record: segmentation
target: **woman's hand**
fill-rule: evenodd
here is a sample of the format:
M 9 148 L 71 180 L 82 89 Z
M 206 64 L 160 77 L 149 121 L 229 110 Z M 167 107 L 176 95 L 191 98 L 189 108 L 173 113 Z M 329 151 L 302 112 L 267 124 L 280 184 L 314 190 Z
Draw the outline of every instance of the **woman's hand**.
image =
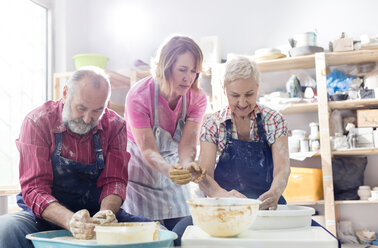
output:
M 236 190 L 231 190 L 229 191 L 222 189 L 220 191 L 216 192 L 216 194 L 211 197 L 216 197 L 233 198 L 248 198 L 243 194 L 241 193 Z
M 184 169 L 181 165 L 177 164 L 175 164 L 171 166 L 169 170 L 169 178 L 172 179 L 170 180 L 176 184 L 181 185 L 183 185 L 188 184 L 192 179 L 192 174 L 188 171 L 190 170 Z
M 275 190 L 271 189 L 261 195 L 260 196 L 258 199 L 262 201 L 259 208 L 261 209 L 259 210 L 265 210 L 267 209 L 272 210 L 276 210 L 277 208 L 278 202 L 281 196 L 281 191 L 279 190 Z
M 200 183 L 206 176 L 206 171 L 205 169 L 200 167 L 197 163 L 193 162 L 192 162 L 187 165 L 187 169 L 192 175 L 192 180 L 190 180 L 197 184 Z
M 169 172 L 169 176 L 172 182 L 179 185 L 183 185 L 188 183 L 192 180 L 195 184 L 200 182 L 205 178 L 206 174 L 206 170 L 198 165 L 194 162 L 190 162 L 189 164 L 188 162 L 186 169 L 184 169 L 181 165 L 177 164 L 171 166 Z
M 69 224 L 72 235 L 77 239 L 91 239 L 95 235 L 94 230 L 95 225 L 94 225 L 93 221 L 90 217 L 88 210 L 84 209 L 77 211 L 72 217 Z

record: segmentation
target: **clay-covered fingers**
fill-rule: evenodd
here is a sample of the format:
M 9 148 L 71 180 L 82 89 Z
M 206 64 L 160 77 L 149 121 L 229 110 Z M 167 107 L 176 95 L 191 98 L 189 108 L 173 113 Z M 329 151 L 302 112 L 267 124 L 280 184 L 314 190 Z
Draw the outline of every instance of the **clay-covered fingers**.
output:
M 266 198 L 264 201 L 263 199 L 260 205 L 259 204 L 259 209 L 261 210 L 265 210 L 269 209 L 269 207 L 272 203 L 272 198 Z
M 172 165 L 169 170 L 169 178 L 172 179 L 170 180 L 176 184 L 181 185 L 183 185 L 188 183 L 191 181 L 192 177 L 191 173 L 187 170 L 182 168 L 182 166 L 175 164 L 176 165 Z
M 84 209 L 76 212 L 72 217 L 70 221 L 70 230 L 73 236 L 77 239 L 91 239 L 94 235 L 94 229 L 95 225 L 90 217 L 88 210 Z
M 260 210 L 276 210 L 277 208 L 277 207 L 279 196 L 278 197 L 274 194 L 273 194 L 269 191 L 267 191 L 258 198 L 261 202 L 262 201 L 259 207 Z
M 205 169 L 200 167 L 197 163 L 193 162 L 192 162 L 188 164 L 187 170 L 192 173 L 192 180 L 194 183 L 198 183 L 202 181 L 205 177 L 206 175 L 206 171 Z
M 102 210 L 98 212 L 92 217 L 94 223 L 99 224 L 117 223 L 118 222 L 114 214 L 111 210 Z

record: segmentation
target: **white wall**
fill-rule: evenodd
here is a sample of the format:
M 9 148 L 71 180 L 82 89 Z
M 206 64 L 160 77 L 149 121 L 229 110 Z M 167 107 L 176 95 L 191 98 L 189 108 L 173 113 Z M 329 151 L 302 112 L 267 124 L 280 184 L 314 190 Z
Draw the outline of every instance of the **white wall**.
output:
M 55 2 L 58 8 L 57 12 L 58 16 L 56 20 L 65 19 L 66 27 L 66 34 L 58 38 L 57 44 L 62 43 L 59 49 L 65 50 L 65 63 L 68 71 L 73 69 L 72 56 L 78 53 L 95 52 L 103 54 L 110 58 L 109 68 L 115 70 L 131 66 L 134 60 L 138 58 L 148 61 L 153 56 L 158 45 L 171 33 L 184 33 L 198 40 L 201 36 L 216 35 L 220 37 L 223 58 L 230 52 L 250 54 L 256 49 L 264 47 L 272 47 L 288 43 L 287 39 L 294 34 L 311 30 L 318 29 L 318 43 L 324 47 L 328 47 L 328 41 L 337 38 L 340 33 L 344 31 L 351 36 L 358 38 L 360 34 L 365 33 L 374 35 L 378 33 L 376 27 L 378 16 L 375 11 L 378 7 L 378 2 L 373 0 L 362 0 L 358 1 L 344 0 L 327 1 L 291 0 L 282 1 L 268 0 L 261 1 L 251 0 L 194 0 L 188 1 L 168 0 L 60 0 Z M 64 66 L 60 64 L 63 58 L 56 56 L 56 71 L 65 70 Z M 58 35 L 63 30 L 56 30 Z M 65 10 L 65 15 L 60 14 Z
M 220 38 L 222 54 L 222 58 L 226 58 L 227 53 L 253 54 L 254 50 L 265 47 L 275 47 L 281 45 L 287 45 L 287 39 L 294 34 L 317 29 L 318 33 L 318 44 L 327 49 L 329 41 L 335 39 L 343 32 L 357 40 L 360 34 L 378 35 L 377 25 L 378 21 L 378 1 L 372 0 L 362 0 L 358 1 L 344 0 L 327 1 L 291 0 L 282 1 L 272 0 L 193 0 L 189 1 L 167 0 L 65 0 L 55 1 L 51 0 L 55 4 L 54 29 L 54 66 L 56 72 L 69 71 L 74 69 L 72 56 L 79 53 L 99 53 L 110 57 L 108 68 L 115 71 L 130 67 L 137 58 L 148 62 L 158 46 L 170 33 L 183 33 L 191 36 L 196 40 L 203 36 L 216 35 Z M 361 206 L 357 205 L 340 206 L 339 213 L 341 219 L 349 219 L 355 222 L 355 227 L 359 229 L 365 226 L 378 231 L 378 205 Z M 367 184 L 372 186 L 378 183 L 378 177 L 377 156 L 371 156 L 365 175 Z M 269 78 L 263 82 L 262 90 L 274 89 L 283 86 L 289 75 L 282 73 Z M 308 118 L 316 120 L 317 115 L 310 115 L 288 117 L 290 128 L 308 128 Z M 309 162 L 319 165 L 319 159 L 313 159 Z

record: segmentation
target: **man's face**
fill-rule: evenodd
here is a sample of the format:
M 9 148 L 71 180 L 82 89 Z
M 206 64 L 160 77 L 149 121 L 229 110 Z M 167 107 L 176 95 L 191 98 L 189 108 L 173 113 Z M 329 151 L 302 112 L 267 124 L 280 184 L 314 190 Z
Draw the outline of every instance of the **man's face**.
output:
M 105 84 L 101 84 L 100 88 L 93 87 L 92 83 L 88 82 L 89 78 L 84 78 L 76 87 L 74 91 L 71 96 L 67 95 L 64 98 L 65 102 L 62 115 L 63 117 L 63 121 L 67 128 L 73 132 L 82 135 L 87 133 L 96 126 L 103 113 L 106 106 L 108 89 Z

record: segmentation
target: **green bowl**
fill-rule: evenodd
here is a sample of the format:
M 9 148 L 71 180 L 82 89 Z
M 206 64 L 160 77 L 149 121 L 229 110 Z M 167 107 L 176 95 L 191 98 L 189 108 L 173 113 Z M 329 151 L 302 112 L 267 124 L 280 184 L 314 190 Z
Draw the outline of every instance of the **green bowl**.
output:
M 99 67 L 103 69 L 106 69 L 108 58 L 105 56 L 97 54 L 80 54 L 76 55 L 72 58 L 74 61 L 76 69 L 78 69 L 84 66 L 95 66 Z

